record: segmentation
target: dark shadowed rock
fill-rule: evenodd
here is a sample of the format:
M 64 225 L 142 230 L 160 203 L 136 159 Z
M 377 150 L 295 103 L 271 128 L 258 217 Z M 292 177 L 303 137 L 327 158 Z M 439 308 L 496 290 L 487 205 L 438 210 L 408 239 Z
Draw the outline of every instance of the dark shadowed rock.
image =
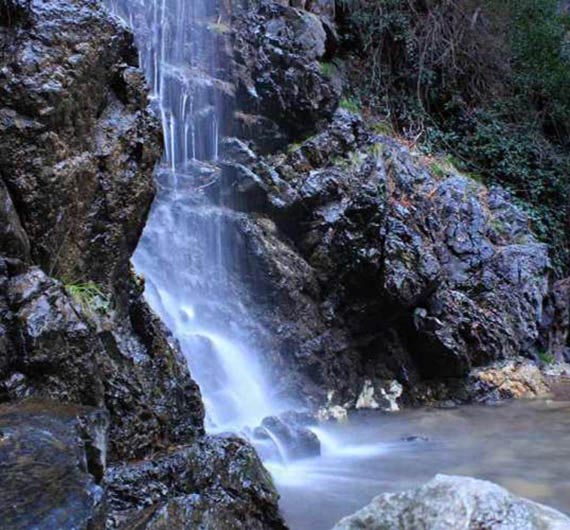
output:
M 137 55 L 130 34 L 109 17 L 96 2 L 81 0 L 46 2 L 34 0 L 13 2 L 15 9 L 26 13 L 26 25 L 17 17 L 12 28 L 0 27 L 2 46 L 0 81 L 0 168 L 2 176 L 31 244 L 32 258 L 48 272 L 71 281 L 93 280 L 123 294 L 129 275 L 129 258 L 136 245 L 154 194 L 151 174 L 160 151 L 158 123 L 146 109 L 146 88 L 142 75 L 136 67 Z
M 437 475 L 434 479 L 419 488 L 395 494 L 391 493 L 378 496 L 367 506 L 354 514 L 343 519 L 332 530 L 355 530 L 359 529 L 374 530 L 455 530 L 461 528 L 467 530 L 491 529 L 496 530 L 565 530 L 570 528 L 570 519 L 556 510 L 513 495 L 506 490 L 492 483 L 467 477 Z
M 142 455 L 153 448 L 177 440 L 188 440 L 202 432 L 203 409 L 197 387 L 190 377 L 181 354 L 169 344 L 165 329 L 148 308 L 139 293 L 133 293 L 129 320 L 118 319 L 112 312 L 105 315 L 88 314 L 65 290 L 60 283 L 48 277 L 39 268 L 30 268 L 25 273 L 6 278 L 0 288 L 5 305 L 3 325 L 5 329 L 5 347 L 0 349 L 0 401 L 12 401 L 34 396 L 96 406 L 106 406 L 111 412 L 110 441 L 112 458 Z
M 0 407 L 0 499 L 1 527 L 12 530 L 46 529 L 77 530 L 102 530 L 105 526 L 105 503 L 103 489 L 99 484 L 105 470 L 108 417 L 104 411 L 90 408 L 56 404 L 30 402 L 21 405 Z
M 340 98 L 340 87 L 322 74 L 320 62 L 327 52 L 327 33 L 323 20 L 311 12 L 275 2 L 262 1 L 254 3 L 236 11 L 233 23 L 234 29 L 234 56 L 233 67 L 236 86 L 237 114 L 236 127 L 238 136 L 251 139 L 263 150 L 270 150 L 312 133 L 328 120 L 337 106 Z
M 100 3 L 89 0 L 46 1 L 13 1 L 1 15 L 12 22 L 0 26 L 2 46 L 0 76 L 0 332 L 0 401 L 16 401 L 30 396 L 104 407 L 110 411 L 110 458 L 141 457 L 154 450 L 176 442 L 186 442 L 203 433 L 203 409 L 197 385 L 192 381 L 185 360 L 164 328 L 144 302 L 141 283 L 133 277 L 129 262 L 145 223 L 154 193 L 153 170 L 160 153 L 159 124 L 147 108 L 146 84 L 137 66 L 137 54 L 129 32 L 105 12 Z M 73 298 L 72 289 L 92 281 L 97 294 Z
M 4 183 L 0 179 L 0 247 L 8 258 L 17 258 L 25 261 L 29 261 L 30 247 L 27 235 L 23 229 L 19 218 L 11 197 Z
M 301 385 L 320 402 L 332 406 L 354 407 L 369 385 L 380 398 L 394 380 L 408 391 L 424 380 L 465 377 L 472 368 L 498 360 L 524 355 L 533 358 L 541 347 L 543 332 L 543 304 L 549 292 L 550 263 L 546 246 L 539 243 L 530 230 L 527 218 L 502 189 L 490 189 L 454 171 L 439 176 L 429 171 L 429 163 L 392 140 L 372 134 L 357 116 L 339 110 L 329 127 L 286 152 L 263 157 L 253 155 L 239 157 L 240 170 L 232 169 L 235 184 L 228 205 L 257 214 L 248 219 L 251 227 L 244 236 L 257 257 L 258 271 L 254 288 L 260 322 L 274 331 L 271 350 L 277 351 L 286 366 L 311 382 Z M 264 297 L 260 293 L 281 293 L 277 298 Z M 245 153 L 234 145 L 233 152 Z M 401 402 L 410 398 L 405 392 Z

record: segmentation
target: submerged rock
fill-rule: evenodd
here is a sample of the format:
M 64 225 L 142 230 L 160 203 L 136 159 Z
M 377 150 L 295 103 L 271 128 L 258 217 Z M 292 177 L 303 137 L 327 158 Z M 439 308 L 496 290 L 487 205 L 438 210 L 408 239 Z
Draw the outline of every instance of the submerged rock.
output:
M 106 441 L 109 416 L 103 410 L 76 406 L 47 403 L 28 402 L 17 406 L 0 406 L 0 527 L 12 530 L 46 529 L 71 530 L 103 530 L 105 526 L 105 504 L 104 491 L 100 484 L 106 466 Z
M 343 519 L 332 530 L 456 530 L 460 528 L 467 530 L 491 529 L 496 530 L 567 530 L 570 526 L 570 518 L 551 508 L 517 497 L 506 490 L 490 482 L 466 477 L 437 475 L 433 480 L 418 488 L 400 493 L 391 493 L 378 496 L 367 506 L 354 514 Z
M 300 413 L 289 412 L 280 415 L 264 418 L 260 426 L 254 430 L 254 441 L 259 440 L 265 440 L 275 445 L 278 455 L 277 456 L 286 460 L 294 460 L 311 457 L 320 456 L 321 452 L 321 445 L 318 437 L 309 427 L 317 423 L 311 415 Z M 285 454 L 279 454 L 281 452 Z

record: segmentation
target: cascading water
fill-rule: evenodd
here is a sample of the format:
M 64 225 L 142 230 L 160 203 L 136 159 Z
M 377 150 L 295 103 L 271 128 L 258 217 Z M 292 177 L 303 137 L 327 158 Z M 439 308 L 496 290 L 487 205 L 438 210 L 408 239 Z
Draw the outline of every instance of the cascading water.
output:
M 180 343 L 195 378 L 200 384 L 207 413 L 207 426 L 211 431 L 252 429 L 265 417 L 279 409 L 271 398 L 257 357 L 240 325 L 247 313 L 228 280 L 229 271 L 238 267 L 240 258 L 229 242 L 234 227 L 231 213 L 211 203 L 204 192 L 215 175 L 220 129 L 225 95 L 228 89 L 218 64 L 216 44 L 223 22 L 214 2 L 207 0 L 107 0 L 111 10 L 133 29 L 140 53 L 140 61 L 151 86 L 152 104 L 161 119 L 165 145 L 164 158 L 157 172 L 158 194 L 142 239 L 133 260 L 136 270 L 146 278 L 146 297 Z

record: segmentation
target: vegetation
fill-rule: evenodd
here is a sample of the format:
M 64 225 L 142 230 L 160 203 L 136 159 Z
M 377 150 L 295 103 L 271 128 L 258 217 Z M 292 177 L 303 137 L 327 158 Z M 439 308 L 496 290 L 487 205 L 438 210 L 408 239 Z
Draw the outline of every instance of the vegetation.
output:
M 98 285 L 93 282 L 87 282 L 85 283 L 71 283 L 65 285 L 65 289 L 69 294 L 81 307 L 84 312 L 89 316 L 104 315 L 111 309 L 111 303 L 109 299 L 100 288 Z
M 508 187 L 530 213 L 534 228 L 540 237 L 553 245 L 555 263 L 560 271 L 570 268 L 570 89 L 570 18 L 560 7 L 559 0 L 340 0 L 340 18 L 347 39 L 343 47 L 350 56 L 345 63 L 352 65 L 351 101 L 359 101 L 365 115 L 391 124 L 398 133 L 438 160 L 446 153 L 453 155 L 454 165 L 463 171 L 476 174 L 487 184 L 500 184 Z M 367 71 L 371 74 L 363 82 L 362 71 Z
M 340 107 L 350 112 L 357 114 L 361 113 L 361 106 L 359 101 L 353 97 L 345 98 L 340 101 Z
M 335 74 L 337 70 L 336 66 L 332 63 L 325 62 L 327 63 L 320 63 L 320 69 L 322 74 L 327 77 L 333 77 Z
M 540 360 L 543 364 L 548 364 L 546 365 L 554 364 L 556 361 L 555 356 L 550 353 L 542 351 L 543 352 L 539 352 L 538 356 Z

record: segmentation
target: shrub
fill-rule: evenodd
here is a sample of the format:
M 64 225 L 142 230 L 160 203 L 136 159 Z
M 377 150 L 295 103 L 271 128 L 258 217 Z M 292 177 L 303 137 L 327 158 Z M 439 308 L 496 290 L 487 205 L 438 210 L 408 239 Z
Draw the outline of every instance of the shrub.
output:
M 339 0 L 340 23 L 346 38 L 344 43 L 352 94 L 361 104 L 365 115 L 391 123 L 396 132 L 439 160 L 447 152 L 455 157 L 458 169 L 476 175 L 484 182 L 508 187 L 528 212 L 534 229 L 542 239 L 552 245 L 555 262 L 560 273 L 570 268 L 570 99 L 570 17 L 559 9 L 559 0 Z

